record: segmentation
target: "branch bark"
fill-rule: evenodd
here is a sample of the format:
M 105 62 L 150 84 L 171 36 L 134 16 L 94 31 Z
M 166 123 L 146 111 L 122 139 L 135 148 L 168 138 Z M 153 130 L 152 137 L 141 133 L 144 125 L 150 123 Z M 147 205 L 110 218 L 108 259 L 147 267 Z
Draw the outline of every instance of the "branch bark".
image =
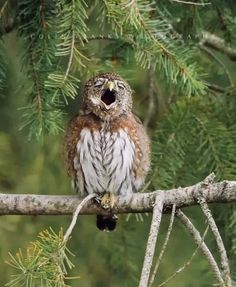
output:
M 181 210 L 177 210 L 176 215 L 184 226 L 187 228 L 189 232 L 192 236 L 194 240 L 199 248 L 203 253 L 206 257 L 212 270 L 213 274 L 215 278 L 222 287 L 226 287 L 224 282 L 220 271 L 215 259 L 207 246 L 202 239 L 202 238 L 199 232 L 192 223 L 189 219 Z
M 159 190 L 149 193 L 137 193 L 130 196 L 122 197 L 118 197 L 113 211 L 117 214 L 124 213 L 135 213 L 152 212 L 156 195 L 163 191 L 164 196 L 164 204 L 163 213 L 170 213 L 172 205 L 176 204 L 176 209 L 184 207 L 198 204 L 199 196 L 203 197 L 207 203 L 219 203 L 236 202 L 236 181 L 222 181 L 222 182 L 210 184 L 206 190 L 201 182 L 192 186 L 168 190 Z M 21 194 L 0 194 L 0 215 L 12 215 L 16 214 L 21 215 L 71 215 L 79 204 L 83 199 L 76 195 L 43 195 Z M 108 211 L 103 210 L 96 202 L 88 202 L 81 210 L 80 214 L 108 214 Z
M 180 274 L 180 272 L 182 272 L 185 268 L 189 266 L 196 255 L 198 250 L 200 246 L 199 244 L 196 249 L 194 251 L 191 256 L 188 260 L 187 262 L 186 262 L 179 268 L 170 276 L 164 281 L 157 286 L 160 287 L 164 286 L 178 274 Z M 201 242 L 204 242 L 204 240 L 209 228 L 209 225 L 208 225 L 204 232 L 202 236 L 202 238 Z
M 204 45 L 222 53 L 228 56 L 232 61 L 236 61 L 236 49 L 235 49 L 231 47 L 221 38 L 214 34 L 204 31 L 202 34 L 202 39 L 200 44 Z
M 230 269 L 227 255 L 222 238 L 219 232 L 218 228 L 214 219 L 209 208 L 208 207 L 207 203 L 206 203 L 204 198 L 200 198 L 199 202 L 203 212 L 206 217 L 208 221 L 208 223 L 215 237 L 218 249 L 220 254 L 221 262 L 221 269 L 222 269 L 225 281 L 226 287 L 232 287 L 232 283 L 230 273 Z
M 150 273 L 154 256 L 157 238 L 161 221 L 163 207 L 164 201 L 164 197 L 163 193 L 159 193 L 156 197 L 155 203 L 153 209 L 153 213 L 151 226 L 148 239 L 145 255 L 140 281 L 139 283 L 139 287 L 147 287 L 148 285 Z
M 168 243 L 169 241 L 170 235 L 173 228 L 174 219 L 175 217 L 176 207 L 177 206 L 173 205 L 171 215 L 169 226 L 167 232 L 165 239 L 165 240 L 162 247 L 156 263 L 150 280 L 149 285 L 148 287 L 151 287 L 153 284 L 159 267 L 165 251 Z

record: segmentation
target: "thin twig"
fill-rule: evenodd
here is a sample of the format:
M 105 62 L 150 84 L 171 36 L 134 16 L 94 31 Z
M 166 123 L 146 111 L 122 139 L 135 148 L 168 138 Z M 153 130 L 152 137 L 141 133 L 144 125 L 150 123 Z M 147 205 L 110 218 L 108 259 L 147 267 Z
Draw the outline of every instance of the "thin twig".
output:
M 150 282 L 149 283 L 149 287 L 151 287 L 153 285 L 158 269 L 162 259 L 168 243 L 173 226 L 174 218 L 175 217 L 176 205 L 174 204 L 172 208 L 172 212 L 171 214 L 170 221 L 167 232 L 165 240 L 160 252 L 160 253 L 153 271 Z
M 207 46 L 224 54 L 228 56 L 232 61 L 236 61 L 236 49 L 235 49 L 228 45 L 223 38 L 221 38 L 214 34 L 204 31 L 202 34 L 202 38 L 200 44 L 206 46 Z
M 6 0 L 0 10 L 0 19 L 1 19 L 4 12 L 8 4 L 9 0 Z
M 228 87 L 225 88 L 215 84 L 205 81 L 204 82 L 204 83 L 207 87 L 208 89 L 213 91 L 215 92 L 222 93 L 226 93 L 229 89 L 230 91 L 230 87 L 226 88 Z
M 153 66 L 152 65 L 148 72 L 148 79 L 149 83 L 148 94 L 148 107 L 144 121 L 144 126 L 147 128 L 153 114 L 154 109 L 155 105 L 154 100 L 154 92 L 155 94 L 154 87 L 154 74 L 155 70 Z
M 133 5 L 135 1 L 136 0 L 132 0 L 126 4 L 125 7 L 127 8 Z
M 64 242 L 67 242 L 73 230 L 73 228 L 74 228 L 77 221 L 78 216 L 80 211 L 85 204 L 93 198 L 96 197 L 96 194 L 89 194 L 89 195 L 85 197 L 82 201 L 82 202 L 79 203 L 73 215 L 73 217 L 71 223 L 64 236 Z
M 183 264 L 182 267 L 178 268 L 175 272 L 164 281 L 157 286 L 159 287 L 163 286 L 165 285 L 178 274 L 184 270 L 185 268 L 189 266 L 197 253 L 197 252 L 201 246 L 204 241 L 204 240 L 209 228 L 209 225 L 208 225 L 203 234 L 200 245 L 197 246 L 197 247 L 191 256 L 188 261 Z
M 143 265 L 141 276 L 139 284 L 139 287 L 147 287 L 148 285 L 149 278 L 152 265 L 153 258 L 154 256 L 156 243 L 159 230 L 159 228 L 161 220 L 164 201 L 164 195 L 161 191 L 161 193 L 157 195 L 155 199 L 155 203 L 153 209 L 153 214 L 151 226 L 147 243 Z
M 229 71 L 228 70 L 226 66 L 223 61 L 219 60 L 221 59 L 217 57 L 211 50 L 206 47 L 202 45 L 199 45 L 199 48 L 211 57 L 218 63 L 219 63 L 225 72 L 226 76 L 227 75 L 229 83 L 231 87 L 234 87 L 234 83 Z
M 230 273 L 230 269 L 227 255 L 222 238 L 220 234 L 217 226 L 209 208 L 204 198 L 200 198 L 199 201 L 199 203 L 204 214 L 207 218 L 208 222 L 212 232 L 214 235 L 217 245 L 220 254 L 221 260 L 221 266 L 223 273 L 224 279 L 227 287 L 232 287 L 232 283 Z
M 213 3 L 209 2 L 201 3 L 188 1 L 178 0 L 170 0 L 171 2 L 175 2 L 183 4 L 187 4 L 191 5 L 202 6 L 210 5 Z
M 220 285 L 226 287 L 219 268 L 212 254 L 207 246 L 204 242 L 202 242 L 201 236 L 199 232 L 195 227 L 190 220 L 181 210 L 177 210 L 176 215 L 184 226 L 188 229 L 189 233 L 193 236 L 194 240 L 201 250 L 206 257 L 206 258 L 208 261 L 212 270 L 214 276 Z

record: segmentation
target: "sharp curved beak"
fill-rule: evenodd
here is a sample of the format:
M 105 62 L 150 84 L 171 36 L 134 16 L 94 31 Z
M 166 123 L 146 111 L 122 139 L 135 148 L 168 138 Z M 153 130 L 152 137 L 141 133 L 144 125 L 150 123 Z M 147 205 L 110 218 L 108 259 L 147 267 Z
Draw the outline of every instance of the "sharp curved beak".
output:
M 105 88 L 110 90 L 111 92 L 113 90 L 115 86 L 114 82 L 110 81 L 109 80 L 106 84 Z

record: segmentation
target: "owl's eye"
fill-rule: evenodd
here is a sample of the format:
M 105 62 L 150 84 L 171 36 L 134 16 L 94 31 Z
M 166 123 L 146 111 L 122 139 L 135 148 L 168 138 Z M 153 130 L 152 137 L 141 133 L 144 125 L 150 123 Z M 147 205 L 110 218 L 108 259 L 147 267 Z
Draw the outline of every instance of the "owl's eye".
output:
M 125 85 L 121 82 L 117 82 L 117 86 L 121 89 L 125 89 Z
M 104 80 L 103 79 L 99 79 L 95 82 L 94 87 L 100 87 L 104 84 Z

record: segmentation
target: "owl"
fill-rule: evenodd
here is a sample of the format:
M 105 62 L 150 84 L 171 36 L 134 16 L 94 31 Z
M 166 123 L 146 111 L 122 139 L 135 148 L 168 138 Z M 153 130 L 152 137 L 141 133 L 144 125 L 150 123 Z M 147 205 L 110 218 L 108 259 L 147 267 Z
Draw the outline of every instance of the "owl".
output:
M 132 91 L 128 83 L 118 75 L 114 73 L 101 73 L 89 80 L 85 85 L 83 93 L 83 101 L 81 109 L 78 114 L 73 118 L 69 124 L 65 138 L 64 149 L 68 172 L 72 179 L 75 189 L 83 196 L 93 193 L 97 194 L 102 207 L 111 211 L 109 216 L 97 215 L 97 227 L 101 230 L 111 231 L 115 229 L 117 217 L 111 213 L 115 203 L 116 196 L 125 196 L 138 191 L 142 185 L 150 165 L 150 150 L 149 139 L 141 122 L 132 112 Z

